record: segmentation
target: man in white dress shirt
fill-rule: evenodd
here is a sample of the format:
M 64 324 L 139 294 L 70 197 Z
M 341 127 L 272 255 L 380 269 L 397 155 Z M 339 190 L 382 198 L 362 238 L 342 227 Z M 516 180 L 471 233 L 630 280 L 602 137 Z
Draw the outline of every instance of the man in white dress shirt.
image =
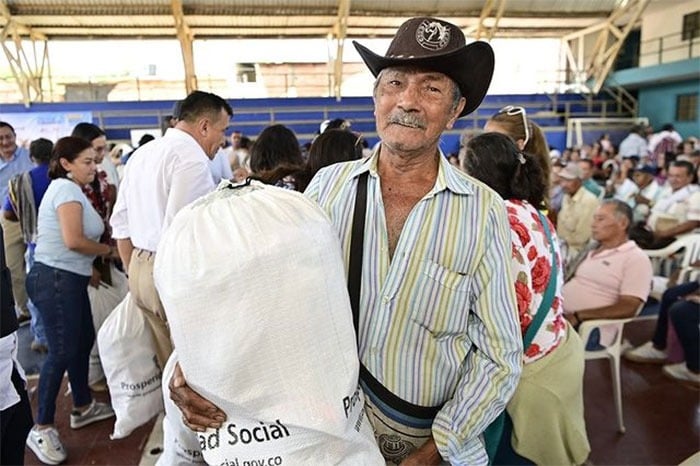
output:
M 646 158 L 648 154 L 648 142 L 644 134 L 644 127 L 641 125 L 636 125 L 632 127 L 628 136 L 623 139 L 620 144 L 618 154 L 623 159 L 628 157 L 635 156 L 639 158 L 639 159 Z
M 110 222 L 121 256 L 129 275 L 129 287 L 136 304 L 143 312 L 155 338 L 159 363 L 163 368 L 172 349 L 163 307 L 153 282 L 153 266 L 158 244 L 163 233 L 180 209 L 215 188 L 209 164 L 224 141 L 225 132 L 233 112 L 229 104 L 218 95 L 194 90 L 183 102 L 176 126 L 167 130 L 164 136 L 141 147 L 134 153 L 126 167 L 119 194 Z
M 654 233 L 654 243 L 651 248 L 655 249 L 664 247 L 669 244 L 679 235 L 689 233 L 700 226 L 700 187 L 693 182 L 694 166 L 688 161 L 673 161 L 668 169 L 667 184 L 654 205 L 647 220 L 647 227 Z

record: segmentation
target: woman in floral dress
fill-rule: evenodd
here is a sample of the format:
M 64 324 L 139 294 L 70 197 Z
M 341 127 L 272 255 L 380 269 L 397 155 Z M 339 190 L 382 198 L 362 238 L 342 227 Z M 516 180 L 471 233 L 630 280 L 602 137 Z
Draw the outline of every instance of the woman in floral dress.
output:
M 546 312 L 531 342 L 524 350 L 522 376 L 515 394 L 506 409 L 512 421 L 512 439 L 507 427 L 494 464 L 581 464 L 585 462 L 590 451 L 585 428 L 582 387 L 584 366 L 583 347 L 577 334 L 567 323 L 563 316 L 561 289 L 563 282 L 562 261 L 554 226 L 540 212 L 548 189 L 541 172 L 541 167 L 532 155 L 520 151 L 509 136 L 497 133 L 485 133 L 468 141 L 462 166 L 465 171 L 491 187 L 504 199 L 512 233 L 512 269 L 521 329 L 524 336 L 539 312 Z M 554 280 L 553 291 L 546 293 L 550 280 Z

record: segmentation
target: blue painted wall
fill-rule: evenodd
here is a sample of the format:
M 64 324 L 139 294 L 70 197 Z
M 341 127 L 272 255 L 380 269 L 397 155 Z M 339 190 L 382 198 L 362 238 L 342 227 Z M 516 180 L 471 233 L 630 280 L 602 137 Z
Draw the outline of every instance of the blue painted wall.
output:
M 609 82 L 631 89 L 638 89 L 638 112 L 640 117 L 648 117 L 652 126 L 657 130 L 666 123 L 671 123 L 683 137 L 700 136 L 700 100 L 696 111 L 698 116 L 694 121 L 681 122 L 676 120 L 677 96 L 684 94 L 698 94 L 700 90 L 700 57 L 657 65 L 627 69 L 615 72 L 609 77 Z
M 639 106 L 639 115 L 648 117 L 651 124 L 655 130 L 659 130 L 661 126 L 667 123 L 673 124 L 676 130 L 685 138 L 692 136 L 700 136 L 700 117 L 693 121 L 686 122 L 676 121 L 676 117 L 677 95 L 697 93 L 700 92 L 698 80 L 689 82 L 673 83 L 640 89 L 638 98 Z M 695 113 L 700 116 L 700 99 Z

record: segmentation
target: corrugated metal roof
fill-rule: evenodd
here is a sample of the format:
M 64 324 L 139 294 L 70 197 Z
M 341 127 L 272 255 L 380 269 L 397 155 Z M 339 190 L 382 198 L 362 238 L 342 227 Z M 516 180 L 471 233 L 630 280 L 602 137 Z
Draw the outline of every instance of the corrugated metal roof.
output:
M 0 0 L 0 13 L 4 2 L 7 14 L 0 15 L 0 27 L 12 20 L 52 39 L 84 37 L 173 37 L 175 33 L 173 12 L 170 0 Z M 325 37 L 332 29 L 337 17 L 339 2 L 330 0 L 182 0 L 185 21 L 195 38 L 222 37 Z M 624 0 L 507 0 L 504 16 L 499 21 L 498 36 L 560 36 L 596 23 L 605 18 Z M 465 28 L 476 26 L 484 4 L 484 0 L 351 0 L 347 33 L 349 37 L 367 36 L 392 36 L 397 26 L 409 16 L 428 15 L 447 19 Z

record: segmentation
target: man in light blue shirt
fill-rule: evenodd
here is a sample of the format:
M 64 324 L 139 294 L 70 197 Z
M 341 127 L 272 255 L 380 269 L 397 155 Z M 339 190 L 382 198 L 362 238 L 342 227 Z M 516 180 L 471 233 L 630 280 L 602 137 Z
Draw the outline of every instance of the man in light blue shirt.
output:
M 20 324 L 29 322 L 30 316 L 27 307 L 27 296 L 25 288 L 25 268 L 24 255 L 26 246 L 22 236 L 19 223 L 11 221 L 5 219 L 4 215 L 0 215 L 0 219 L 4 233 L 5 250 L 7 265 L 11 272 L 13 293 L 15 298 L 16 308 L 19 312 L 19 318 Z M 14 175 L 31 170 L 34 166 L 30 159 L 28 149 L 16 145 L 16 134 L 14 129 L 8 122 L 0 121 L 0 199 L 4 200 L 8 193 L 8 182 Z

